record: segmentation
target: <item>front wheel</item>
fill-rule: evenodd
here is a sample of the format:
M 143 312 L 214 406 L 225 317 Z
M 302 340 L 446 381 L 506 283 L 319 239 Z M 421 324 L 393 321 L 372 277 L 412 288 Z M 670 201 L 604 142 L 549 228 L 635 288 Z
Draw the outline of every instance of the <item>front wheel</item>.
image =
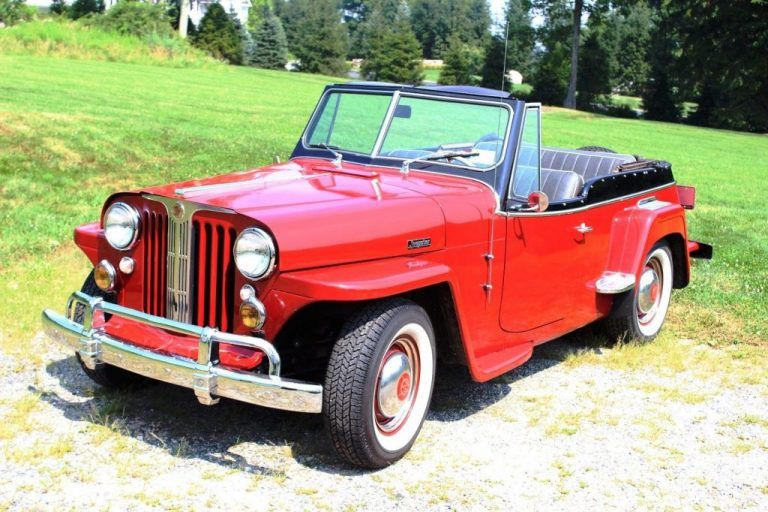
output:
M 646 257 L 644 266 L 640 273 L 634 290 L 626 293 L 617 298 L 613 313 L 605 322 L 606 331 L 610 338 L 616 340 L 635 340 L 643 342 L 648 342 L 655 338 L 663 325 L 669 308 L 673 283 L 673 267 L 672 256 L 668 245 L 663 242 L 654 246 Z
M 388 299 L 363 308 L 347 322 L 332 351 L 325 380 L 323 411 L 327 428 L 334 446 L 339 454 L 352 464 L 369 468 L 382 468 L 400 459 L 412 446 L 420 430 L 430 404 L 435 372 L 435 350 L 434 333 L 429 317 L 421 307 L 406 299 Z

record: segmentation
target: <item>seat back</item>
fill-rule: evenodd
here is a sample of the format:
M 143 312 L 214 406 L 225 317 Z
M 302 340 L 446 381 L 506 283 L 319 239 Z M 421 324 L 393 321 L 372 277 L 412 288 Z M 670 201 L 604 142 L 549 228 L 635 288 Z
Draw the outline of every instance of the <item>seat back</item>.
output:
M 636 161 L 632 155 L 613 153 L 566 149 L 547 147 L 542 147 L 541 154 L 541 170 L 548 169 L 574 172 L 582 177 L 585 182 L 593 178 L 610 174 L 620 165 Z
M 551 202 L 559 202 L 575 198 L 581 191 L 584 184 L 583 178 L 575 172 L 550 169 L 541 169 L 541 191 L 545 193 Z

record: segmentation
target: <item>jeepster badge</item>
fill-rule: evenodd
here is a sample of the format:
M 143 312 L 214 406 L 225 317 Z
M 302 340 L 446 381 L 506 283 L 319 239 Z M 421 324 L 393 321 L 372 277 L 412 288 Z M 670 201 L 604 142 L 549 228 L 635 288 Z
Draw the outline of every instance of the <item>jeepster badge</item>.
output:
M 409 240 L 407 245 L 409 250 L 429 247 L 431 244 L 431 238 L 422 238 L 420 239 Z
M 180 221 L 183 218 L 185 211 L 184 205 L 180 202 L 177 202 L 173 205 L 171 214 L 172 213 L 173 217 Z

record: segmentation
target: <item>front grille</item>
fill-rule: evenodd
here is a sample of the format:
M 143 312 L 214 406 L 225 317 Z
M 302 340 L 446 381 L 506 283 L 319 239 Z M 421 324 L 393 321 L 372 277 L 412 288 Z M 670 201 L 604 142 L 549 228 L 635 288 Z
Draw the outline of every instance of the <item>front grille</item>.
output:
M 228 220 L 219 213 L 212 213 L 198 207 L 180 221 L 167 214 L 175 202 L 158 197 L 158 209 L 145 210 L 142 215 L 144 271 L 143 280 L 143 310 L 147 313 L 201 326 L 215 327 L 227 333 L 234 329 L 235 268 L 232 249 L 236 236 L 236 231 Z M 188 210 L 197 206 L 188 204 Z
M 168 232 L 168 219 L 166 214 L 152 211 L 144 211 L 142 216 L 144 272 L 143 287 L 143 302 L 144 312 L 157 316 L 166 316 L 166 267 Z
M 202 219 L 192 221 L 193 243 L 193 251 L 195 267 L 192 273 L 196 287 L 192 319 L 193 323 L 200 326 L 214 326 L 226 332 L 230 331 L 234 326 L 235 267 L 232 249 L 237 232 L 226 223 L 216 219 Z

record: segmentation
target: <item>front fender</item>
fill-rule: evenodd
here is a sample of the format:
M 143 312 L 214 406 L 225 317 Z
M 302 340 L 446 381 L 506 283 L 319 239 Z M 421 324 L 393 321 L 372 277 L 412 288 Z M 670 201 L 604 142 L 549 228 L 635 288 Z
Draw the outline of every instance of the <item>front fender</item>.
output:
M 673 258 L 680 258 L 679 262 L 683 275 L 678 276 L 678 287 L 686 286 L 688 280 L 690 260 L 687 248 L 687 233 L 684 210 L 680 204 L 655 200 L 627 208 L 617 213 L 612 222 L 609 252 L 606 269 L 607 272 L 619 272 L 638 276 L 644 264 L 646 256 L 657 242 L 672 235 L 679 238 L 680 247 L 672 246 Z
M 451 280 L 451 269 L 444 264 L 416 257 L 396 257 L 379 260 L 363 262 L 284 273 L 279 276 L 273 288 L 278 290 L 318 300 L 344 301 L 371 300 L 399 294 L 427 286 Z

